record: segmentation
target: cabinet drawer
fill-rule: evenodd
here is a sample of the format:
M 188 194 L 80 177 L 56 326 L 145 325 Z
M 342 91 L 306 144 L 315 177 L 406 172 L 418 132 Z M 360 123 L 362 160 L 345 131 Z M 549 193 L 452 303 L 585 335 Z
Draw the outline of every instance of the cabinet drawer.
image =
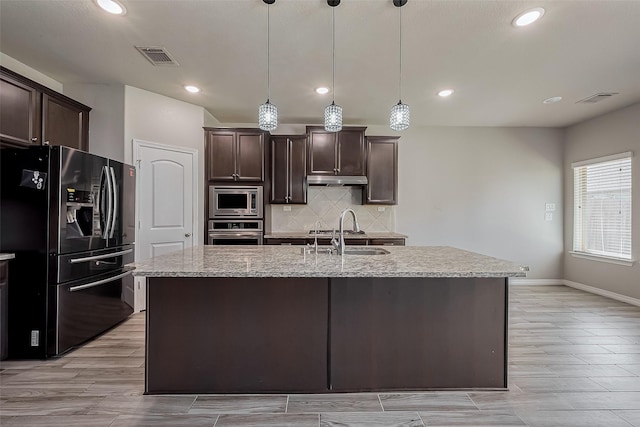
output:
M 281 239 L 275 238 L 277 239 L 267 238 L 269 239 L 265 239 L 265 244 L 270 245 L 304 245 L 307 243 L 306 239 Z
M 369 244 L 373 246 L 404 246 L 405 244 L 405 239 L 401 238 L 392 238 L 390 239 L 371 239 L 369 240 Z

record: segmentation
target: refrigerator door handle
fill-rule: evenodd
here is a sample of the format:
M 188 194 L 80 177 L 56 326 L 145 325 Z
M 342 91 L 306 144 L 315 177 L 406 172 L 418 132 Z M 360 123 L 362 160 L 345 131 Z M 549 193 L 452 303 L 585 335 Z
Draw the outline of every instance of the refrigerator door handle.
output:
M 104 171 L 106 175 L 106 182 L 107 186 L 106 190 L 107 198 L 107 203 L 106 216 L 107 216 L 105 228 L 105 232 L 103 238 L 108 239 L 110 233 L 113 220 L 113 189 L 111 177 L 109 169 L 107 166 L 104 166 Z
M 117 215 L 118 209 L 118 189 L 116 183 L 115 173 L 113 167 L 109 167 L 112 186 L 113 201 L 112 208 L 112 218 L 110 228 L 109 238 L 113 238 L 113 235 L 116 228 Z
M 80 258 L 76 258 L 69 261 L 72 264 L 97 260 L 105 259 L 127 254 L 133 252 L 133 249 L 129 249 L 121 251 L 106 254 L 99 255 L 93 256 Z
M 124 273 L 105 279 L 100 280 L 86 284 L 70 287 L 69 290 L 71 292 L 77 291 L 94 287 L 109 283 L 127 276 L 133 273 L 132 269 Z
M 106 200 L 105 202 L 106 194 L 106 190 L 107 182 L 109 178 L 106 170 L 106 166 L 103 166 L 101 171 L 99 192 L 98 197 L 98 206 L 100 226 L 101 228 L 100 232 L 103 239 L 107 239 L 107 234 L 109 221 L 106 217 Z

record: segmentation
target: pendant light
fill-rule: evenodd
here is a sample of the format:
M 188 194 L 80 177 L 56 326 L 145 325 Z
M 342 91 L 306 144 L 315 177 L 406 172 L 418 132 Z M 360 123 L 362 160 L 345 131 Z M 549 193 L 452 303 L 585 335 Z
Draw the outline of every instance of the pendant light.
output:
M 342 130 L 342 107 L 335 104 L 335 7 L 340 4 L 340 0 L 327 0 L 328 5 L 332 7 L 332 103 L 324 109 L 324 127 L 326 131 L 335 132 Z
M 275 0 L 262 0 L 267 6 L 267 88 L 268 94 L 266 102 L 259 106 L 258 115 L 258 124 L 260 129 L 266 131 L 272 131 L 276 129 L 278 124 L 278 115 L 277 108 L 274 104 L 270 104 L 270 27 L 269 5 L 275 3 Z
M 392 107 L 390 117 L 390 126 L 392 130 L 399 131 L 405 130 L 409 127 L 410 117 L 410 112 L 408 104 L 403 104 L 401 100 L 402 90 L 402 7 L 406 4 L 408 0 L 393 0 L 393 5 L 399 8 L 399 100 L 397 104 Z

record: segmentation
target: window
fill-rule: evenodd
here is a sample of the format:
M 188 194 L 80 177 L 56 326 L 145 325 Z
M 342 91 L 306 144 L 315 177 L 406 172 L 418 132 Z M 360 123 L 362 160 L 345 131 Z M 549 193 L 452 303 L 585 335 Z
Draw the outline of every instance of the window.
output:
M 573 249 L 575 253 L 631 260 L 631 225 L 632 219 L 631 186 L 632 182 L 631 169 L 631 159 L 632 153 L 629 152 L 571 164 L 574 171 L 574 240 Z

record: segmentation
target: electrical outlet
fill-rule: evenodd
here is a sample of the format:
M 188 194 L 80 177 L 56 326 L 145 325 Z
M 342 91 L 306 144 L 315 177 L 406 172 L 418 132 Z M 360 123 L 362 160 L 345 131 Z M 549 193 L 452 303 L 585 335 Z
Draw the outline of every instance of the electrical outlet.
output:
M 291 206 L 283 206 L 283 211 L 288 212 L 286 211 L 291 211 Z
M 377 211 L 379 212 L 383 212 L 387 209 L 383 206 L 379 206 L 378 208 L 377 206 Z
M 550 212 L 546 212 L 545 215 L 545 221 L 552 221 L 553 217 L 553 214 Z

